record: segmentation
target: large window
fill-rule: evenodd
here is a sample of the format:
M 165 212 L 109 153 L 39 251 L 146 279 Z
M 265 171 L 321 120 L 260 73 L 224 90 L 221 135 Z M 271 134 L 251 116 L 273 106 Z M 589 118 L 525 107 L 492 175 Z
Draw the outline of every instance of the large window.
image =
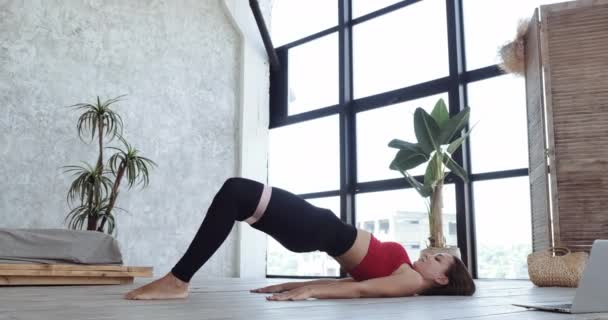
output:
M 400 174 L 387 168 L 396 151 L 386 146 L 393 138 L 415 142 L 412 114 L 417 106 L 429 111 L 440 96 L 445 100 L 452 116 L 468 105 L 471 109 L 471 126 L 476 125 L 473 133 L 454 158 L 470 173 L 470 183 L 451 178 L 446 181 L 444 193 L 444 230 L 448 244 L 458 245 L 474 276 L 482 278 L 527 278 L 525 255 L 531 251 L 531 237 L 524 79 L 509 75 L 504 75 L 496 65 L 498 47 L 514 37 L 518 19 L 530 17 L 537 5 L 557 1 L 537 0 L 405 0 L 339 0 L 303 1 L 275 0 L 272 15 L 272 37 L 282 67 L 271 75 L 271 105 L 269 183 L 296 193 L 314 205 L 330 209 L 346 222 L 374 233 L 380 240 L 400 242 L 414 260 L 427 245 L 428 217 L 425 203 Z M 268 247 L 267 272 L 269 276 L 337 276 L 340 272 L 339 266 L 323 253 L 292 254 L 271 239 Z M 416 175 L 424 174 L 421 166 L 411 172 Z
M 496 179 L 474 182 L 474 204 L 476 216 L 476 231 L 478 262 L 478 277 L 483 278 L 524 278 L 528 277 L 526 259 L 531 250 L 531 226 L 529 188 L 529 177 L 517 177 L 515 178 Z
M 413 125 L 413 113 L 417 107 L 422 107 L 430 113 L 434 104 L 439 98 L 448 99 L 447 93 L 444 93 L 423 98 L 390 105 L 384 107 L 362 112 L 356 114 L 357 128 L 357 177 L 359 182 L 383 180 L 402 177 L 401 173 L 389 169 L 389 165 L 395 155 L 395 149 L 387 147 L 389 141 L 396 138 L 407 141 L 416 141 Z M 421 166 L 409 171 L 415 175 L 423 175 L 425 167 Z
M 445 9 L 445 0 L 426 0 L 395 11 L 353 26 L 354 99 L 392 90 L 439 78 L 448 76 L 449 71 Z M 414 30 L 424 30 L 424 32 L 410 32 Z M 433 17 L 430 19 L 423 19 L 419 17 Z
M 338 117 L 334 115 L 271 130 L 269 145 L 269 180 L 272 184 L 283 188 L 297 194 L 309 193 L 317 191 L 334 190 L 339 189 L 339 172 L 340 168 L 339 155 L 339 128 Z M 339 206 L 336 212 L 339 213 Z
M 404 245 L 411 259 L 417 259 L 421 250 L 427 247 L 428 239 L 429 222 L 425 202 L 414 189 L 407 189 L 361 193 L 356 198 L 356 215 L 357 227 L 372 232 L 380 241 L 394 241 Z M 443 211 L 444 231 L 447 244 L 452 245 L 457 245 L 456 233 L 449 233 L 449 223 L 456 223 L 455 191 L 452 185 L 447 185 L 444 189 L 444 206 Z
M 466 65 L 468 70 L 472 70 L 493 65 L 499 62 L 497 52 L 500 46 L 514 37 L 514 33 L 521 19 L 531 18 L 534 8 L 540 5 L 561 2 L 565 2 L 562 0 L 463 0 L 464 27 L 466 50 Z
M 338 103 L 338 72 L 338 36 L 336 32 L 319 39 L 294 48 L 289 51 L 288 79 L 289 87 L 288 97 L 289 99 L 288 111 L 290 115 L 307 111 L 323 106 L 333 105 Z

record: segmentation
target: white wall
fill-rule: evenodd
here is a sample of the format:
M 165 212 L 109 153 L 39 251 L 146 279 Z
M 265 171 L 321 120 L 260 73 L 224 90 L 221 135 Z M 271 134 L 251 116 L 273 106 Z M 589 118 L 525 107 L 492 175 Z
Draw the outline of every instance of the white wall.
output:
M 241 119 L 240 167 L 239 172 L 241 176 L 257 180 L 264 183 L 268 183 L 268 135 L 269 113 L 269 68 L 267 56 L 261 36 L 247 1 L 235 0 L 224 0 L 225 7 L 240 35 L 241 45 L 240 49 L 241 57 L 240 81 L 241 85 L 240 95 Z M 266 271 L 266 236 L 242 222 L 239 226 L 240 235 L 239 248 L 239 276 L 245 278 L 265 277 Z M 261 2 L 260 6 L 265 15 L 265 19 L 268 24 L 270 8 L 269 2 Z
M 166 273 L 183 253 L 199 226 L 214 195 L 227 177 L 238 175 L 266 181 L 266 137 L 268 102 L 268 75 L 263 56 L 246 43 L 244 34 L 254 33 L 252 25 L 240 30 L 242 17 L 234 20 L 228 8 L 239 8 L 241 17 L 252 13 L 243 7 L 248 1 L 234 1 L 229 5 L 222 0 L 131 1 L 67 0 L 0 1 L 0 165 L 0 218 L 2 228 L 64 228 L 63 220 L 69 211 L 65 198 L 71 179 L 60 167 L 85 161 L 94 164 L 98 152 L 95 145 L 86 145 L 78 140 L 75 127 L 78 113 L 67 111 L 63 106 L 81 102 L 92 102 L 97 95 L 107 98 L 128 93 L 127 100 L 115 108 L 124 119 L 126 140 L 160 165 L 151 172 L 151 184 L 146 190 L 127 190 L 123 183 L 117 205 L 130 213 L 117 213 L 118 235 L 126 265 L 152 265 L 157 275 Z M 265 253 L 263 236 L 251 234 L 245 225 L 241 237 L 235 231 L 196 277 L 216 277 L 246 275 L 260 276 Z

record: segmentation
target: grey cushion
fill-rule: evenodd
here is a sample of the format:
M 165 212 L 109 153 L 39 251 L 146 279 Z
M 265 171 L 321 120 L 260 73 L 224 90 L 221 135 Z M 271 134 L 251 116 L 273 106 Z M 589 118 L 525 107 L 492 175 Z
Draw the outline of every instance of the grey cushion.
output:
M 0 228 L 0 263 L 22 263 L 99 264 L 122 264 L 122 257 L 118 243 L 113 237 L 103 233 L 94 231 L 81 231 L 61 229 L 12 229 Z

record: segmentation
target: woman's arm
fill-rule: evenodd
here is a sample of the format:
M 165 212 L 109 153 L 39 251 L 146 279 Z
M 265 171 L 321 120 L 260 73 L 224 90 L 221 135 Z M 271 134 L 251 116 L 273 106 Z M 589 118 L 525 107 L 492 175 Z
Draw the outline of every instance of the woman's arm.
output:
M 314 285 L 325 285 L 337 283 L 352 282 L 355 280 L 351 278 L 344 278 L 342 279 L 324 279 L 309 281 L 293 282 L 289 282 L 265 287 L 251 290 L 250 292 L 257 293 L 277 293 L 281 292 L 288 291 L 302 287 Z
M 410 296 L 415 294 L 423 287 L 423 278 L 415 271 L 410 269 L 400 274 L 358 282 L 347 282 L 319 285 L 311 285 L 297 288 L 283 293 L 279 293 L 269 297 L 266 299 L 275 301 L 294 300 L 304 300 L 309 298 L 330 299 L 353 298 L 390 297 L 397 297 Z
M 364 298 L 369 297 L 396 297 L 413 296 L 422 290 L 424 285 L 424 280 L 419 273 L 412 269 L 408 269 L 400 274 L 363 281 L 359 283 L 359 295 Z

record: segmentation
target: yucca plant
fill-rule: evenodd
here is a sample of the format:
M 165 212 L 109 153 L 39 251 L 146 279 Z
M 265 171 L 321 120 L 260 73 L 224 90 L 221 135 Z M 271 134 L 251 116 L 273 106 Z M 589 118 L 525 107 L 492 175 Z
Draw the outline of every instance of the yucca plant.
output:
M 102 199 L 101 203 L 91 206 L 87 204 L 82 204 L 72 209 L 64 221 L 68 221 L 68 226 L 72 229 L 83 229 L 85 221 L 89 224 L 91 220 L 90 217 L 95 217 L 97 221 L 100 217 L 104 221 L 108 221 L 107 233 L 113 234 L 115 230 L 115 219 L 112 210 L 108 210 L 108 199 Z M 93 225 L 92 227 L 87 226 L 87 230 L 95 230 Z M 118 210 L 127 211 L 114 206 L 113 210 Z M 103 231 L 103 228 L 98 228 L 97 231 Z
M 442 209 L 442 190 L 445 178 L 447 174 L 446 168 L 467 183 L 468 175 L 465 170 L 452 159 L 452 155 L 462 144 L 470 133 L 470 130 L 461 136 L 461 131 L 468 125 L 470 109 L 466 108 L 454 116 L 450 118 L 444 99 L 439 99 L 430 115 L 422 108 L 417 108 L 414 113 L 414 127 L 417 144 L 396 139 L 389 142 L 388 147 L 399 149 L 388 168 L 401 172 L 410 184 L 421 196 L 427 200 L 430 230 L 429 243 L 430 247 L 445 248 L 445 238 L 443 234 Z M 415 168 L 427 162 L 423 184 L 407 171 Z
M 79 204 L 69 212 L 65 219 L 70 229 L 82 229 L 86 226 L 86 230 L 106 231 L 110 234 L 114 233 L 116 224 L 113 213 L 116 210 L 124 210 L 115 206 L 119 187 L 122 177 L 126 172 L 130 188 L 137 179 L 141 179 L 146 187 L 149 182 L 149 172 L 148 165 L 156 165 L 153 161 L 138 155 L 138 151 L 129 145 L 122 135 L 123 126 L 122 117 L 109 107 L 120 100 L 124 95 L 102 102 L 98 96 L 95 104 L 80 103 L 68 107 L 84 111 L 77 121 L 77 128 L 80 139 L 86 143 L 83 138 L 90 131 L 91 143 L 97 134 L 98 140 L 99 154 L 95 168 L 86 163 L 82 166 L 64 166 L 66 173 L 72 173 L 76 178 L 71 185 L 66 198 L 69 206 L 78 200 Z M 105 147 L 120 151 L 109 159 L 110 170 L 104 169 L 103 152 L 103 138 L 109 136 L 111 141 L 117 136 L 126 147 L 126 151 L 111 147 Z M 114 182 L 106 176 L 114 175 Z M 103 229 L 108 222 L 107 228 Z
M 84 166 L 64 166 L 65 170 L 64 173 L 72 173 L 76 178 L 72 183 L 68 192 L 67 197 L 68 205 L 73 204 L 76 200 L 80 200 L 80 205 L 70 212 L 66 218 L 66 222 L 69 218 L 68 226 L 72 229 L 82 229 L 86 219 L 87 225 L 87 230 L 95 230 L 99 216 L 99 212 L 95 209 L 99 207 L 99 203 L 108 195 L 112 184 L 111 180 L 102 174 L 102 169 L 98 166 L 94 168 L 90 165 L 84 162 Z
M 122 135 L 123 125 L 122 118 L 117 113 L 110 109 L 110 105 L 120 101 L 126 95 L 122 95 L 112 99 L 110 99 L 102 103 L 98 95 L 96 104 L 79 103 L 68 107 L 79 109 L 84 109 L 85 111 L 79 118 L 77 122 L 77 126 L 79 137 L 82 141 L 86 143 L 82 138 L 86 131 L 90 131 L 91 135 L 91 140 L 89 143 L 93 140 L 97 130 L 98 134 L 99 158 L 96 166 L 103 169 L 103 145 L 104 129 L 105 131 L 105 136 L 110 135 L 110 142 L 118 135 Z
M 138 186 L 143 183 L 142 189 L 148 185 L 149 185 L 149 170 L 148 166 L 157 166 L 155 162 L 147 158 L 138 155 L 139 151 L 131 146 L 122 136 L 119 136 L 120 141 L 125 145 L 125 150 L 113 147 L 107 147 L 110 149 L 114 149 L 118 151 L 109 159 L 109 167 L 115 179 L 111 192 L 107 209 L 107 213 L 113 210 L 119 192 L 118 189 L 122 178 L 126 175 L 129 189 L 131 189 L 136 181 L 139 180 Z M 111 215 L 107 214 L 102 217 L 102 221 L 97 231 L 102 231 L 106 222 Z

